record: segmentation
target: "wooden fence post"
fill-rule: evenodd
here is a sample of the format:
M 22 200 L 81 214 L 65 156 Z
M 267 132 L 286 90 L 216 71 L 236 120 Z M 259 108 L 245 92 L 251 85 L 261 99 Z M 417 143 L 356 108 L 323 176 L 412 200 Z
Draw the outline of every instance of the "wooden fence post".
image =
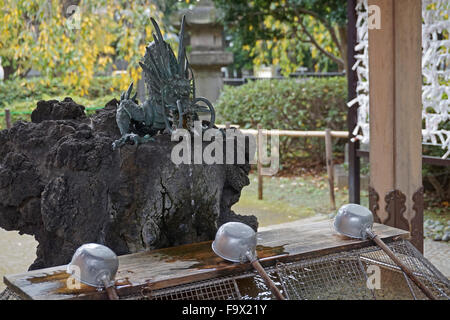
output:
M 9 109 L 5 109 L 5 116 L 6 128 L 9 129 L 11 128 L 11 114 Z
M 325 136 L 326 158 L 326 162 L 328 178 L 330 193 L 330 202 L 333 210 L 337 209 L 336 208 L 335 196 L 334 191 L 334 179 L 333 164 L 332 147 L 332 143 L 331 130 L 327 128 L 325 132 Z
M 263 199 L 263 177 L 261 173 L 262 173 L 262 151 L 263 147 L 262 142 L 262 128 L 261 124 L 258 124 L 257 127 L 258 131 L 257 136 L 257 164 L 258 184 L 258 199 L 261 200 Z

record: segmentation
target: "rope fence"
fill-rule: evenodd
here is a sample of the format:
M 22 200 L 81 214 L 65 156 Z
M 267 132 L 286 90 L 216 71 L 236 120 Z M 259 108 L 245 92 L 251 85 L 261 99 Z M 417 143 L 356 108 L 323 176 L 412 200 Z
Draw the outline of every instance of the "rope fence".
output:
M 261 151 L 263 147 L 262 141 L 264 135 L 270 136 L 271 135 L 298 137 L 321 137 L 325 139 L 325 147 L 326 163 L 330 196 L 330 204 L 332 209 L 336 210 L 336 204 L 334 190 L 334 166 L 332 152 L 332 138 L 348 138 L 348 131 L 333 131 L 329 129 L 321 131 L 309 131 L 287 130 L 270 130 L 262 129 L 261 125 L 259 124 L 257 129 L 239 129 L 244 134 L 248 134 L 255 135 L 257 138 L 256 148 L 257 146 L 257 158 L 258 190 L 258 199 L 263 200 L 263 189 L 262 160 Z M 232 127 L 239 128 L 239 125 L 233 125 L 228 122 L 224 125 L 216 125 L 220 128 L 228 128 Z

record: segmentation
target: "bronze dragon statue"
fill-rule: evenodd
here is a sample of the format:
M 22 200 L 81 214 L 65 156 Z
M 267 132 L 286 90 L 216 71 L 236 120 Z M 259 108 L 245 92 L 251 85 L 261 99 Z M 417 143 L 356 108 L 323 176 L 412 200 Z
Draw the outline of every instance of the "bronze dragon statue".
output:
M 175 128 L 183 128 L 191 130 L 194 126 L 194 121 L 199 121 L 201 116 L 209 117 L 209 121 L 202 120 L 203 129 L 213 128 L 215 120 L 215 110 L 211 103 L 204 97 L 196 97 L 194 74 L 186 56 L 186 51 L 183 44 L 185 25 L 185 17 L 183 16 L 180 30 L 178 55 L 176 59 L 173 51 L 168 43 L 164 41 L 158 25 L 155 20 L 151 18 L 156 34 L 152 34 L 154 41 L 147 46 L 143 61 L 139 63 L 143 71 L 147 92 L 147 98 L 143 104 L 139 105 L 136 99 L 136 94 L 132 96 L 133 83 L 131 83 L 127 91 L 122 93 L 116 116 L 116 121 L 122 136 L 111 145 L 116 149 L 127 143 L 141 144 L 152 140 L 154 135 L 165 132 L 171 134 Z

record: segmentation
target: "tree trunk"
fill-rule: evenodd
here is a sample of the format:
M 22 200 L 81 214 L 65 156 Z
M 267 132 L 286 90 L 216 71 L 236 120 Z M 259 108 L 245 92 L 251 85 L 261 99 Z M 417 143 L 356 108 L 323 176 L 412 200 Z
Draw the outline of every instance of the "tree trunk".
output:
M 434 175 L 430 174 L 426 176 L 438 195 L 441 200 L 445 200 L 446 196 L 443 188 L 436 177 Z
M 340 44 L 339 49 L 344 62 L 344 70 L 339 70 L 348 72 L 349 68 L 353 67 L 352 66 L 348 66 L 347 63 L 347 53 L 348 49 L 347 32 L 347 27 L 345 26 L 339 26 L 338 29 L 339 36 L 340 40 Z

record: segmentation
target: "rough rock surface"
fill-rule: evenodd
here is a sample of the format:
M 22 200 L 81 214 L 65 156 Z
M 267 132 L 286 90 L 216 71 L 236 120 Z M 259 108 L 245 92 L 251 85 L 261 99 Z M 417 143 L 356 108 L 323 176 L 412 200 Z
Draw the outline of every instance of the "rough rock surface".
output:
M 231 211 L 231 206 L 238 201 L 243 187 L 249 184 L 248 174 L 250 165 L 187 164 L 175 165 L 170 159 L 171 150 L 176 142 L 172 142 L 169 135 L 158 135 L 153 142 L 137 146 L 128 144 L 113 152 L 111 145 L 120 135 L 115 120 L 117 101 L 113 100 L 91 117 L 85 116 L 84 107 L 67 98 L 60 102 L 55 100 L 39 102 L 30 122 L 17 121 L 11 129 L 0 131 L 0 227 L 33 235 L 39 243 L 36 261 L 30 266 L 30 270 L 68 263 L 77 247 L 85 243 L 92 242 L 105 244 L 119 255 L 128 253 L 213 239 L 219 225 L 229 221 L 242 221 L 257 229 L 257 222 L 255 216 L 240 216 Z

